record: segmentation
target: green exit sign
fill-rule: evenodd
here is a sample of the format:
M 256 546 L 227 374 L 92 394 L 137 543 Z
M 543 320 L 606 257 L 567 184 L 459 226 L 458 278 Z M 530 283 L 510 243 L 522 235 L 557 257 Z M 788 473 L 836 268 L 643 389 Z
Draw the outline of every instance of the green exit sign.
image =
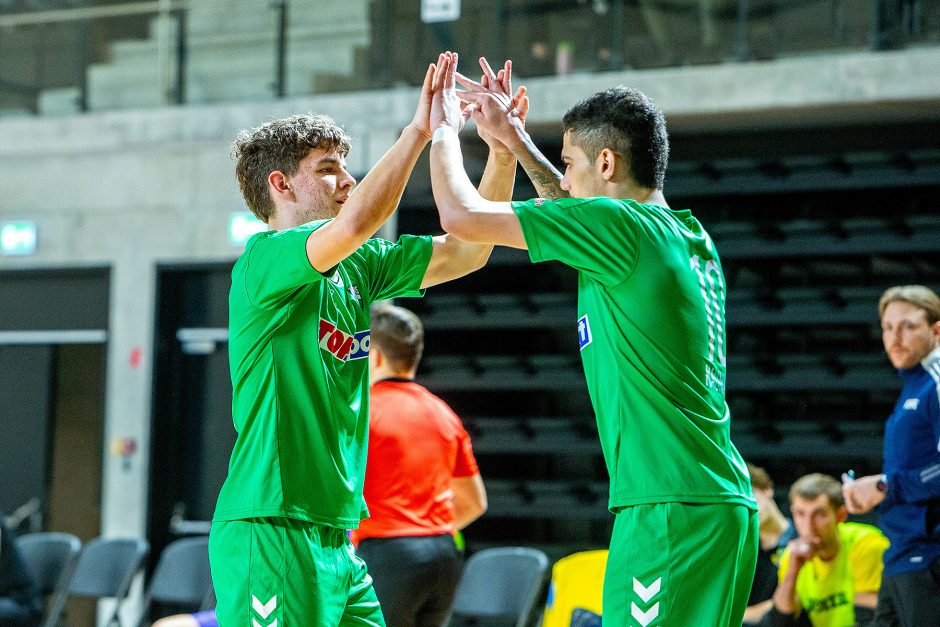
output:
M 0 222 L 0 252 L 4 255 L 29 255 L 35 253 L 37 242 L 37 228 L 35 223 L 30 221 L 11 221 L 7 222 Z
M 228 233 L 230 243 L 235 246 L 244 246 L 251 237 L 259 232 L 267 230 L 267 225 L 263 222 L 255 217 L 253 213 L 249 212 L 232 212 L 229 217 L 229 225 Z

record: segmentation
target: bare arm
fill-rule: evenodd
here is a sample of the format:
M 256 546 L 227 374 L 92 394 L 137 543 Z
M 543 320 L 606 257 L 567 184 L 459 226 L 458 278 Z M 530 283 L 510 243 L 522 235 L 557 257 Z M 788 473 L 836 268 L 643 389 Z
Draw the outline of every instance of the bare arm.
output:
M 854 605 L 865 608 L 873 609 L 877 607 L 878 592 L 872 591 L 868 591 L 866 592 L 856 592 L 854 598 Z
M 434 238 L 431 258 L 421 286 L 425 288 L 455 279 L 470 273 L 484 266 L 489 258 L 493 248 L 492 243 L 475 243 L 462 240 L 449 233 Z M 512 194 L 516 161 L 511 153 L 491 150 L 479 189 L 479 194 L 487 198 L 508 200 Z
M 435 66 L 430 64 L 427 71 L 413 122 L 405 128 L 397 141 L 362 180 L 337 217 L 312 233 L 306 243 L 307 256 L 312 266 L 320 272 L 327 272 L 357 249 L 378 230 L 397 208 L 406 184 L 414 167 L 430 136 L 428 115 L 430 110 L 431 86 Z
M 569 197 L 569 193 L 561 188 L 562 175 L 548 160 L 535 145 L 528 134 L 522 129 L 519 141 L 512 144 L 512 151 L 525 171 L 540 197 L 552 200 Z
M 759 602 L 746 608 L 743 619 L 743 623 L 759 623 L 767 613 L 773 606 L 773 599 L 767 599 L 767 600 Z
M 494 202 L 483 198 L 472 185 L 465 171 L 457 132 L 461 125 L 462 119 L 459 100 L 454 90 L 454 78 L 456 71 L 456 55 L 445 53 L 435 80 L 431 119 L 439 135 L 431 150 L 431 178 L 435 201 L 441 217 L 441 224 L 445 231 L 465 241 L 480 243 L 505 245 L 520 248 L 526 247 L 520 223 L 508 202 Z
M 494 246 L 490 243 L 474 243 L 461 240 L 450 234 L 435 239 L 431 259 L 421 287 L 425 288 L 463 276 L 480 268 L 486 263 Z M 478 191 L 481 198 L 496 201 L 507 201 L 511 199 L 515 180 L 516 160 L 512 153 L 495 138 L 478 127 L 479 134 L 489 147 L 488 158 Z M 507 94 L 512 94 L 510 72 L 511 64 L 507 61 L 504 68 L 496 75 L 488 65 L 484 65 L 484 73 L 481 84 Z M 524 99 L 525 89 L 520 89 L 519 98 Z M 463 117 L 467 117 L 470 113 L 465 109 Z
M 778 585 L 773 597 L 773 604 L 777 611 L 783 614 L 793 615 L 799 613 L 802 608 L 796 592 L 796 582 L 800 571 L 804 564 L 811 559 L 816 548 L 813 542 L 802 538 L 797 538 L 788 542 L 787 551 L 790 557 L 786 573 Z
M 455 522 L 457 530 L 461 530 L 485 513 L 488 506 L 485 488 L 480 473 L 470 476 L 451 479 L 451 486 L 454 492 Z
M 528 99 L 521 103 L 519 96 L 510 99 L 511 93 L 501 93 L 490 88 L 492 86 L 473 81 L 458 73 L 454 78 L 469 90 L 460 93 L 460 97 L 474 104 L 473 119 L 479 129 L 493 136 L 514 154 L 542 198 L 553 199 L 568 197 L 568 193 L 561 188 L 562 175 L 540 151 L 526 131 L 523 122 L 528 106 Z M 484 57 L 479 60 L 485 71 L 490 67 Z
M 795 592 L 795 587 L 798 570 L 791 568 L 780 582 L 773 596 L 773 605 L 780 613 L 791 615 L 795 614 L 801 607 Z

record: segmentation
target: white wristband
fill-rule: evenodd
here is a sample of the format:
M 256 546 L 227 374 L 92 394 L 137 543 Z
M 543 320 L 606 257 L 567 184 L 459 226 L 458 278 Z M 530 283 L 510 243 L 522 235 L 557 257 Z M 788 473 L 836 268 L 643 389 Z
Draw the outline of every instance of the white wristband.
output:
M 445 140 L 451 137 L 457 138 L 457 132 L 451 126 L 443 125 L 434 130 L 432 137 L 432 145 Z

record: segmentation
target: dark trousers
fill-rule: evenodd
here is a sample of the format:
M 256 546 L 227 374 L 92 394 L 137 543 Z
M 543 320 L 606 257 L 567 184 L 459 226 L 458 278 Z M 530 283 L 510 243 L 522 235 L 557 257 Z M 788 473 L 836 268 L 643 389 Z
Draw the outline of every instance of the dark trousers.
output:
M 364 560 L 373 579 L 374 589 L 388 627 L 440 627 L 445 623 L 450 613 L 461 568 L 461 555 L 457 550 L 452 535 L 447 534 L 427 537 L 371 538 L 361 541 L 356 552 Z
M 940 625 L 940 558 L 935 558 L 927 569 L 893 576 L 884 576 L 879 593 L 874 623 L 878 627 L 934 627 Z

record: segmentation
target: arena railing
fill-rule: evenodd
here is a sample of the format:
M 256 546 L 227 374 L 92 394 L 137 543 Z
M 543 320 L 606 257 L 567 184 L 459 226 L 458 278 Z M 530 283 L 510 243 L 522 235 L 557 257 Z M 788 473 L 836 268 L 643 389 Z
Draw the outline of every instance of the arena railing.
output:
M 457 19 L 436 22 L 421 13 L 421 3 L 384 0 L 166 0 L 111 2 L 62 9 L 63 2 L 0 1 L 0 114 L 50 114 L 135 107 L 282 98 L 302 95 L 420 84 L 424 65 L 443 49 L 459 49 L 469 61 L 482 54 L 492 59 L 513 58 L 518 77 L 530 77 L 747 61 L 810 53 L 894 48 L 910 45 L 935 45 L 940 38 L 940 7 L 920 0 L 904 4 L 912 10 L 890 12 L 898 4 L 876 0 L 700 0 L 697 4 L 676 0 L 463 0 Z

